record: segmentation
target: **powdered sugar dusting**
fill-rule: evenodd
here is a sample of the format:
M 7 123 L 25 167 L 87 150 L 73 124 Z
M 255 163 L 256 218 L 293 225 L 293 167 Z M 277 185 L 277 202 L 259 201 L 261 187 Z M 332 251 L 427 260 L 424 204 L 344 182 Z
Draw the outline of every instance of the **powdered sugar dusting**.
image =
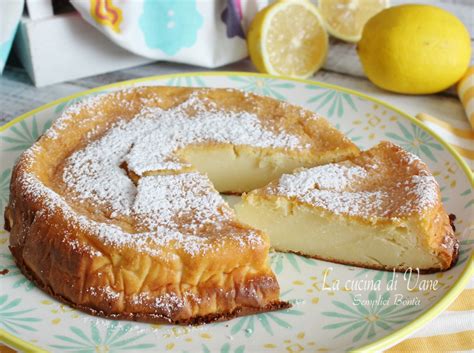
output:
M 23 180 L 32 196 L 42 198 L 49 210 L 61 209 L 74 224 L 92 234 L 104 243 L 122 247 L 131 246 L 160 257 L 164 249 L 172 247 L 193 255 L 216 251 L 228 241 L 236 242 L 238 248 L 260 246 L 264 243 L 258 232 L 232 227 L 233 213 L 206 177 L 196 172 L 184 172 L 185 163 L 178 158 L 175 152 L 191 143 L 213 142 L 285 149 L 302 149 L 307 147 L 301 144 L 297 136 L 264 127 L 257 116 L 246 112 L 219 111 L 213 102 L 198 98 L 192 93 L 188 100 L 169 110 L 145 107 L 132 120 L 117 119 L 104 135 L 71 155 L 65 162 L 61 176 L 67 200 L 42 184 L 38 179 L 31 175 Z M 45 136 L 54 139 L 62 129 L 69 128 L 67 121 L 85 110 L 95 111 L 90 118 L 81 118 L 78 124 L 84 123 L 84 119 L 92 119 L 103 96 L 99 94 L 67 109 L 63 116 Z M 112 222 L 95 221 L 79 214 L 67 203 L 72 200 L 76 203 L 95 208 L 107 218 L 118 219 L 130 224 L 136 233 L 130 233 Z M 230 227 L 229 235 L 211 239 L 210 234 L 220 234 L 219 227 Z M 164 174 L 145 176 L 143 171 L 169 171 Z M 131 179 L 129 172 L 134 172 L 139 178 L 138 182 Z M 35 150 L 34 146 L 25 156 L 33 157 Z M 118 99 L 127 92 L 115 92 Z
M 389 217 L 394 218 L 415 213 L 419 213 L 436 205 L 439 201 L 439 189 L 436 180 L 427 170 L 426 165 L 417 157 L 399 148 L 400 159 L 405 166 L 392 165 L 393 161 L 381 159 L 365 160 L 365 165 L 361 166 L 347 162 L 326 165 L 308 169 L 304 169 L 290 175 L 283 175 L 275 186 L 267 187 L 266 191 L 271 194 L 295 198 L 301 202 L 326 209 L 337 214 L 343 214 L 365 218 L 378 217 Z M 384 170 L 387 175 L 380 175 L 380 170 Z
M 183 291 L 179 296 L 173 292 L 169 292 L 163 293 L 157 296 L 154 293 L 144 292 L 137 294 L 132 298 L 132 304 L 137 305 L 143 305 L 150 304 L 160 312 L 163 312 L 166 316 L 171 316 L 173 312 L 179 310 L 192 303 L 200 304 L 202 301 L 201 297 L 190 291 Z
M 401 207 L 403 212 L 408 213 L 412 210 L 419 211 L 433 207 L 437 202 L 439 198 L 438 189 L 438 185 L 434 177 L 425 173 L 421 173 L 420 175 L 415 175 L 406 183 L 405 190 L 409 197 Z
M 66 162 L 63 175 L 63 179 L 69 191 L 80 201 L 86 200 L 109 208 L 113 214 L 130 215 L 137 193 L 135 186 L 120 166 L 125 162 L 128 169 L 140 176 L 146 171 L 179 170 L 187 166 L 175 155 L 176 151 L 192 143 L 196 144 L 209 141 L 240 145 L 249 145 L 257 147 L 266 147 L 296 149 L 305 148 L 300 143 L 298 137 L 282 131 L 277 133 L 264 128 L 257 116 L 246 112 L 226 112 L 218 110 L 210 102 L 191 96 L 188 100 L 176 107 L 168 110 L 144 108 L 140 114 L 129 122 L 119 122 L 101 138 L 73 154 Z M 189 109 L 193 110 L 193 116 L 189 115 Z
M 290 175 L 283 175 L 279 182 L 279 190 L 285 193 L 289 193 L 293 194 L 298 193 L 304 194 L 316 188 L 319 189 L 325 189 L 338 191 L 342 190 L 350 183 L 357 178 L 363 178 L 367 176 L 367 172 L 359 166 L 349 167 L 339 164 L 328 164 L 326 165 L 309 169 L 304 169 L 297 173 Z
M 71 105 L 63 112 L 59 118 L 55 120 L 54 127 L 47 130 L 44 136 L 53 139 L 57 139 L 61 130 L 67 128 L 67 123 L 72 118 L 81 112 L 82 110 L 95 108 L 100 101 L 107 95 L 105 94 L 100 94 L 98 95 L 93 95 L 89 96 L 81 101 Z M 87 118 L 85 122 L 84 120 L 77 122 L 83 124 L 87 122 Z M 91 119 L 95 119 L 97 116 L 91 116 Z
M 235 145 L 248 145 L 256 147 L 299 149 L 304 148 L 297 136 L 291 135 L 283 131 L 274 132 L 264 128 L 256 115 L 248 112 L 234 112 L 219 110 L 210 102 L 205 99 L 193 96 L 177 107 L 170 110 L 162 110 L 158 108 L 144 110 L 141 120 L 147 120 L 151 122 L 151 126 L 147 126 L 146 134 L 142 127 L 140 138 L 135 140 L 133 146 L 125 158 L 129 169 L 139 175 L 150 170 L 180 170 L 183 165 L 172 153 L 191 144 L 197 144 L 208 141 L 227 143 Z M 188 113 L 191 108 L 195 114 L 191 119 Z
M 372 209 L 377 208 L 381 206 L 382 200 L 385 196 L 383 192 L 361 192 L 347 191 L 349 185 L 358 179 L 362 179 L 367 177 L 366 170 L 358 166 L 347 166 L 339 164 L 330 164 L 322 166 L 308 169 L 304 169 L 296 173 L 283 175 L 280 179 L 278 185 L 273 193 L 290 197 L 294 197 L 302 202 L 327 209 L 337 214 L 362 215 L 366 216 L 370 215 Z
M 150 229 L 154 229 L 158 226 L 163 226 L 171 228 L 183 227 L 192 230 L 207 224 L 231 219 L 232 214 L 222 198 L 212 187 L 209 180 L 201 174 L 194 172 L 175 175 L 158 175 L 140 178 L 138 185 L 138 192 L 133 207 L 133 213 L 138 217 L 139 221 Z M 186 222 L 176 222 L 182 218 L 186 218 Z
M 63 173 L 63 180 L 68 189 L 79 201 L 90 200 L 99 205 L 108 206 L 112 211 L 116 211 L 128 215 L 133 203 L 136 193 L 136 187 L 124 171 L 120 166 L 123 157 L 129 149 L 131 144 L 138 133 L 131 135 L 125 134 L 128 138 L 117 140 L 116 135 L 125 128 L 120 124 L 114 129 L 114 133 L 107 134 L 101 139 L 92 143 L 84 149 L 76 152 L 69 158 Z
M 46 186 L 33 175 L 28 174 L 23 176 L 18 180 L 23 186 L 26 196 L 43 203 L 43 208 L 53 212 L 60 211 L 68 221 L 70 227 L 85 230 L 105 244 L 120 247 L 132 247 L 150 255 L 163 257 L 166 252 L 162 251 L 171 247 L 178 248 L 191 256 L 202 255 L 211 251 L 218 251 L 229 238 L 223 237 L 210 239 L 204 236 L 194 234 L 193 229 L 181 231 L 169 226 L 156 226 L 153 231 L 149 231 L 134 233 L 128 233 L 116 225 L 98 222 L 79 214 L 58 194 Z M 253 230 L 235 232 L 229 236 L 231 240 L 236 242 L 241 246 L 261 246 L 263 242 L 262 238 Z M 99 251 L 94 250 L 94 256 L 98 255 Z M 39 211 L 38 217 L 44 211 Z

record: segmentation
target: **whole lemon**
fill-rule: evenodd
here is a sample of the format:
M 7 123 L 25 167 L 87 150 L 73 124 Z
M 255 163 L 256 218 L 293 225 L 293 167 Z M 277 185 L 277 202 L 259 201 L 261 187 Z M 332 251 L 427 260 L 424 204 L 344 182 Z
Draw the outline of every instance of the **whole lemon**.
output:
M 467 30 L 460 20 L 453 15 L 437 7 L 426 5 L 401 5 L 384 10 L 370 19 L 364 27 L 362 37 L 357 46 L 357 51 L 365 72 L 369 79 L 376 85 L 384 89 L 400 93 L 415 94 L 425 94 L 439 92 L 449 87 L 458 81 L 464 73 L 469 65 L 471 53 L 470 36 Z

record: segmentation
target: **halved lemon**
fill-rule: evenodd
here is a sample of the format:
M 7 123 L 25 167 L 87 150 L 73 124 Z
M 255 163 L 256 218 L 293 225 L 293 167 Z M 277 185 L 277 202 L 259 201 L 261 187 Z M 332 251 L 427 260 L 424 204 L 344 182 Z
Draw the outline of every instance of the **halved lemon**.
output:
M 325 22 L 326 27 L 330 34 L 337 38 L 350 42 L 356 42 L 360 40 L 364 26 L 368 20 L 376 14 L 389 6 L 389 0 L 319 0 L 318 7 L 321 14 Z
M 251 60 L 260 72 L 302 78 L 308 77 L 318 70 L 324 63 L 328 50 L 328 36 L 323 24 L 322 19 L 316 7 L 306 0 L 280 0 L 265 8 L 257 14 L 252 22 L 247 35 L 248 48 Z

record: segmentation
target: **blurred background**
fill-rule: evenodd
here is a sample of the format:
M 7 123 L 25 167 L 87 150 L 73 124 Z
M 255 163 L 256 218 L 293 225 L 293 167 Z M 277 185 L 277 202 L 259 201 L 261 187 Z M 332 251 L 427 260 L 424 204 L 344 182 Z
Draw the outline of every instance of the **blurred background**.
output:
M 0 5 L 0 68 L 4 66 L 3 75 L 0 79 L 0 124 L 49 101 L 90 88 L 114 82 L 148 76 L 181 72 L 215 70 L 257 71 L 248 54 L 246 39 L 248 28 L 256 13 L 273 2 L 268 0 L 216 1 L 207 0 L 187 1 L 171 1 L 71 0 L 1 0 Z M 309 76 L 313 79 L 358 89 L 369 94 L 374 94 L 394 104 L 400 103 L 400 96 L 380 89 L 368 81 L 356 52 L 356 43 L 351 43 L 331 35 L 326 59 L 320 70 Z M 435 99 L 438 107 L 436 114 L 460 116 L 465 112 L 459 102 L 455 89 L 451 88 L 434 97 L 427 97 L 417 100 L 418 110 L 408 112 L 414 114 L 421 112 L 435 113 L 432 108 Z M 474 2 L 470 0 L 410 1 L 435 5 L 456 15 L 473 36 Z M 153 8 L 158 2 L 169 8 L 162 17 Z M 402 0 L 391 0 L 387 5 L 394 6 L 411 2 Z M 349 7 L 360 2 L 348 1 Z M 141 33 L 152 33 L 143 39 Z M 344 15 L 335 14 L 344 22 Z M 200 14 L 193 14 L 193 9 L 198 9 Z

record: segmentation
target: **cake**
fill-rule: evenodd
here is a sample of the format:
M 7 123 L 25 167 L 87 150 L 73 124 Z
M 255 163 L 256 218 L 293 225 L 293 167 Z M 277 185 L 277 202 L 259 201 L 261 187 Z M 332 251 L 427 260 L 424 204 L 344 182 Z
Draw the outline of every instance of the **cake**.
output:
M 274 179 L 299 167 L 308 167 L 341 161 L 359 154 L 357 147 L 321 117 L 310 111 L 273 99 L 228 89 L 201 89 L 162 87 L 138 87 L 89 98 L 67 109 L 35 144 L 21 155 L 13 170 L 9 203 L 5 211 L 6 228 L 10 233 L 10 249 L 19 268 L 42 289 L 71 306 L 96 315 L 119 319 L 192 324 L 228 319 L 239 315 L 288 307 L 279 297 L 279 285 L 268 263 L 269 237 L 262 231 L 241 223 L 218 192 L 240 193 L 263 187 Z
M 404 271 L 409 268 L 418 269 L 422 272 L 434 272 L 448 269 L 457 261 L 458 243 L 448 216 L 442 205 L 438 184 L 426 165 L 416 156 L 389 142 L 381 142 L 376 146 L 345 161 L 308 168 L 299 169 L 290 174 L 285 174 L 265 187 L 253 191 L 243 196 L 243 201 L 235 207 L 239 220 L 265 232 L 270 236 L 271 246 L 280 251 L 289 251 L 310 257 L 339 263 L 375 269 Z

